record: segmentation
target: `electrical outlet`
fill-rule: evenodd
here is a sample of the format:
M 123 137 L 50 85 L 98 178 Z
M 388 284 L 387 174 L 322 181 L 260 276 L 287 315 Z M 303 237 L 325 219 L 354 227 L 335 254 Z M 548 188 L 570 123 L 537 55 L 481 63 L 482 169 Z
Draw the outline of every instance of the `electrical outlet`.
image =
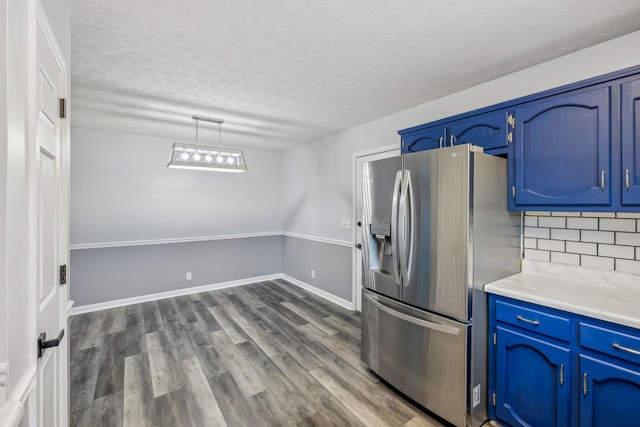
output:
M 315 278 L 315 271 L 313 270 L 311 270 L 311 278 Z
M 187 272 L 186 275 L 186 280 L 191 280 L 192 278 L 192 274 L 191 272 Z

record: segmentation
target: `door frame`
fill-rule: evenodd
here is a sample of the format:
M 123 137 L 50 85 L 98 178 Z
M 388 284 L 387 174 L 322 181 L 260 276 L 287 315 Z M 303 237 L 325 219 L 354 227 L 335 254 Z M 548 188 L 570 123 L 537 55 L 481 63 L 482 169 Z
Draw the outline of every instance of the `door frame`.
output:
M 357 224 L 358 200 L 357 196 L 359 186 L 361 189 L 361 177 L 357 172 L 363 163 L 369 161 L 392 157 L 400 155 L 400 144 L 392 144 L 352 153 L 352 246 L 352 298 L 354 310 L 360 312 L 362 303 L 361 298 L 362 276 L 361 271 L 361 256 L 362 252 L 356 248 L 358 241 L 358 236 L 361 231 Z

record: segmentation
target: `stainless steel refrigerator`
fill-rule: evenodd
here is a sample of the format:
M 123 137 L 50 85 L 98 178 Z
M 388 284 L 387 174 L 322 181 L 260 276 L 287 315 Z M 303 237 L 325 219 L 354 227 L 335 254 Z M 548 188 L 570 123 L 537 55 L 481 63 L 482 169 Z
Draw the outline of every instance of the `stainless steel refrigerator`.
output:
M 488 419 L 487 374 L 487 298 L 482 288 L 485 283 L 519 272 L 520 215 L 507 212 L 507 163 L 505 159 L 483 154 L 482 149 L 468 144 L 410 154 L 366 163 L 363 169 L 363 282 L 361 358 L 366 365 L 393 386 L 429 410 L 456 426 L 478 426 Z

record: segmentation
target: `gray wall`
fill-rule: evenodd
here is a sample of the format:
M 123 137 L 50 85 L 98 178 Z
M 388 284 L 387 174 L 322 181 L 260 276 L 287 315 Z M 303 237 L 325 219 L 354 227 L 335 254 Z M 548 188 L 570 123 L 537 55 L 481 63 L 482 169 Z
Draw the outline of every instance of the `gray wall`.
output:
M 92 304 L 139 296 L 266 275 L 281 273 L 283 269 L 282 254 L 282 236 L 266 236 L 247 238 L 192 242 L 75 250 L 71 252 L 71 267 L 73 271 L 73 284 L 71 295 L 77 306 Z M 186 281 L 186 272 L 192 272 L 192 280 Z
M 244 149 L 249 171 L 240 174 L 167 169 L 166 165 L 173 139 L 81 128 L 71 128 L 71 244 L 83 244 L 226 235 L 262 232 L 281 231 L 281 151 Z
M 283 257 L 283 273 L 348 301 L 352 301 L 351 269 L 352 271 L 351 248 L 349 247 L 326 243 L 288 236 L 284 236 L 282 249 Z M 315 270 L 315 278 L 311 277 L 311 270 Z

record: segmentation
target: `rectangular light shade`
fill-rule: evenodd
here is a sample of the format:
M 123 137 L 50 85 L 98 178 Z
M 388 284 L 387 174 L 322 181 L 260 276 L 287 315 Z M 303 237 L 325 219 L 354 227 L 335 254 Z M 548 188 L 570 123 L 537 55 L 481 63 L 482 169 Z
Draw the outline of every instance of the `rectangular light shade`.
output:
M 226 172 L 243 172 L 247 170 L 244 156 L 242 150 L 230 148 L 214 147 L 176 142 L 173 144 L 167 168 L 172 168 L 215 171 Z

